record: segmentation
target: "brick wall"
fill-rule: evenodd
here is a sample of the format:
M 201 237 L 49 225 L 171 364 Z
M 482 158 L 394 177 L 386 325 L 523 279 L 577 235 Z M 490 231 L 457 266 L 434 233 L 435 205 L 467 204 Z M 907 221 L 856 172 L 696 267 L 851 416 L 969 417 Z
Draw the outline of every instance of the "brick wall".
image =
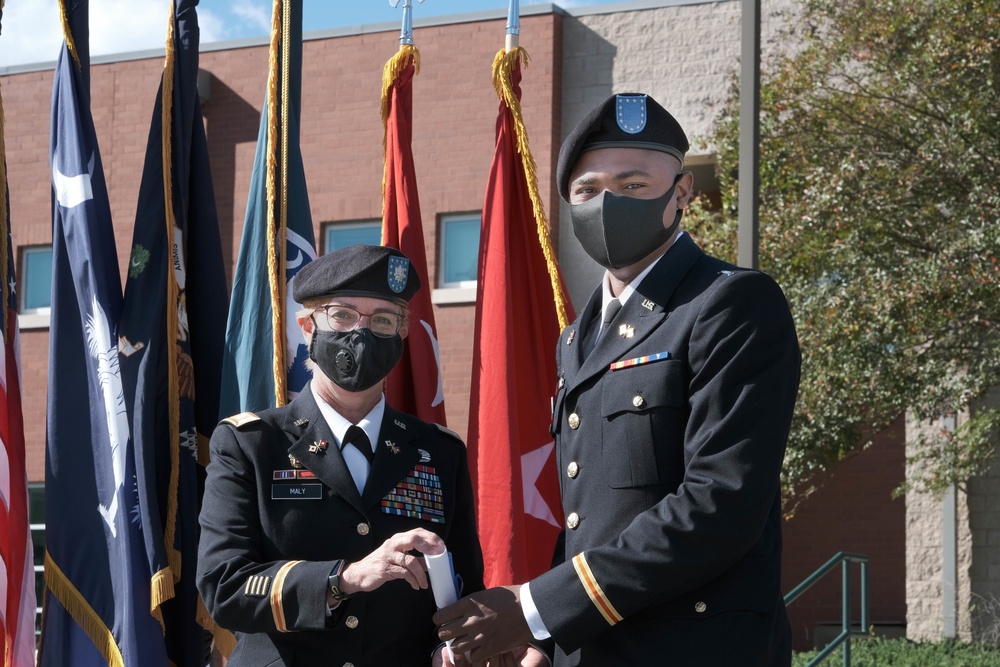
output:
M 493 151 L 498 99 L 492 85 L 491 62 L 505 40 L 505 19 L 415 28 L 414 40 L 422 55 L 422 68 L 413 85 L 413 147 L 428 258 L 429 284 L 437 283 L 437 219 L 442 214 L 480 210 Z M 303 54 L 302 151 L 309 189 L 311 213 L 318 239 L 322 222 L 381 218 L 382 136 L 380 101 L 383 64 L 398 50 L 398 30 L 306 41 Z M 229 284 L 239 248 L 267 74 L 267 46 L 203 52 L 200 67 L 211 74 L 211 96 L 203 109 Z M 160 58 L 92 65 L 92 108 L 109 188 L 120 268 L 126 266 L 152 106 L 163 64 Z M 48 162 L 52 70 L 2 76 L 13 231 L 16 245 L 51 244 L 50 176 Z M 549 13 L 522 17 L 520 41 L 532 58 L 522 81 L 524 117 L 542 184 L 551 184 L 559 119 L 551 113 L 558 96 L 559 16 Z M 464 436 L 467 430 L 474 303 L 435 306 L 442 357 L 448 425 Z M 48 332 L 44 329 L 22 331 L 24 400 L 29 480 L 43 480 Z M 542 186 L 546 207 L 551 210 L 555 194 L 551 186 Z
M 863 554 L 869 557 L 870 610 L 872 623 L 880 625 L 898 625 L 906 622 L 905 570 L 902 566 L 905 556 L 906 510 L 903 498 L 892 499 L 891 494 L 903 480 L 905 460 L 905 432 L 903 420 L 899 420 L 875 438 L 870 448 L 837 464 L 828 474 L 820 488 L 799 506 L 784 527 L 782 590 L 788 592 L 840 551 Z M 829 574 L 788 608 L 796 650 L 806 650 L 813 646 L 815 628 L 818 623 L 841 623 L 841 577 L 839 568 Z M 851 576 L 855 586 L 853 620 L 860 621 L 859 590 L 860 573 L 854 565 Z

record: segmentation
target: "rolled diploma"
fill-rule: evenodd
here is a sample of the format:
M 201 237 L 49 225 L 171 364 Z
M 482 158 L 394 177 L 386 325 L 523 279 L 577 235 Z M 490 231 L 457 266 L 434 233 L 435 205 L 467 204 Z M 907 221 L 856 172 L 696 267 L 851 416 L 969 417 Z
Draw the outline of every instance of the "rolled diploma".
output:
M 440 609 L 456 602 L 458 598 L 455 583 L 455 577 L 449 552 L 447 550 L 440 554 L 424 554 L 424 557 L 433 594 L 436 605 Z M 453 664 L 454 662 L 454 655 L 451 650 L 452 640 L 448 640 L 445 645 Z
M 457 601 L 457 596 L 454 573 L 449 552 L 446 551 L 438 555 L 424 554 L 424 557 L 435 602 L 439 610 Z

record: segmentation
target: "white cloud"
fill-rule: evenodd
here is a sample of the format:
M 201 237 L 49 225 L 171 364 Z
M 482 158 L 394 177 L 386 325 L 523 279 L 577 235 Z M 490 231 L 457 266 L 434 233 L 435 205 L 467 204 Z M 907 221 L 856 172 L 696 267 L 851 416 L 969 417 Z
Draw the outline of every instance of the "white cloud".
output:
M 168 0 L 92 0 L 89 7 L 91 56 L 96 56 L 164 48 L 170 6 Z M 52 62 L 57 59 L 63 38 L 57 0 L 7 0 L 3 13 L 2 32 L 0 36 L 0 67 L 16 65 Z M 269 16 L 260 2 L 240 1 L 216 11 L 198 7 L 202 43 L 234 39 L 248 32 L 265 34 L 269 32 Z M 226 16 L 227 9 L 237 16 Z M 265 28 L 259 27 L 263 19 Z
M 231 4 L 229 11 L 237 17 L 247 23 L 251 24 L 256 30 L 266 34 L 270 33 L 272 18 L 272 3 L 250 0 L 237 0 Z
M 56 0 L 7 0 L 3 12 L 0 40 L 0 66 L 29 63 L 50 62 L 57 59 L 62 42 L 62 30 Z

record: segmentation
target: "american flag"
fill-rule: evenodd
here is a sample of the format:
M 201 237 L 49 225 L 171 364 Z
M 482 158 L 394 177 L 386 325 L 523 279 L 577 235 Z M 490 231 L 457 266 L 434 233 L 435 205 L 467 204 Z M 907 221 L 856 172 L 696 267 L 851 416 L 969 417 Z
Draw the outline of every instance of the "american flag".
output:
M 12 667 L 27 667 L 34 664 L 35 635 L 34 622 L 36 608 L 32 544 L 28 519 L 27 486 L 25 463 L 25 448 L 20 389 L 20 361 L 14 257 L 10 231 L 5 151 L 2 133 L 0 134 L 0 234 L 6 237 L 4 251 L 0 251 L 0 263 L 4 264 L 6 279 L 2 289 L 6 306 L 2 313 L 4 353 L 0 369 L 0 436 L 0 556 L 0 633 L 3 637 L 4 665 Z M 0 101 L 0 128 L 2 128 L 2 101 Z

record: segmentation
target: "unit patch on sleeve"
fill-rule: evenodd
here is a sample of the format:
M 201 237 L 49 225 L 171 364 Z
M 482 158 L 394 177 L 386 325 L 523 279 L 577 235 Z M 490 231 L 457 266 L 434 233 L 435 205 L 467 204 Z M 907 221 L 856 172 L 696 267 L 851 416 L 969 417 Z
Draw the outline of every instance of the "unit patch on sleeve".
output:
M 440 480 L 434 467 L 425 465 L 418 465 L 381 500 L 381 509 L 383 513 L 439 523 L 445 523 L 443 499 Z

